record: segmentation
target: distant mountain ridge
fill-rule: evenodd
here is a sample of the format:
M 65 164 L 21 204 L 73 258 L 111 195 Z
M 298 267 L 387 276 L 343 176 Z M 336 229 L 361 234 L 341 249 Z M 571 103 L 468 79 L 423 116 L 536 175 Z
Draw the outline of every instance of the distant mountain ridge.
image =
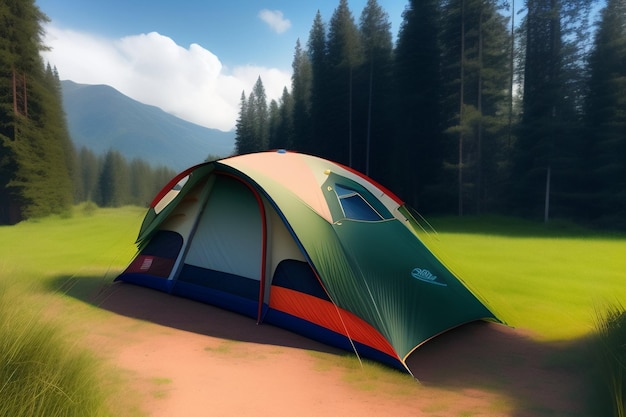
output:
M 157 107 L 143 104 L 124 95 L 112 87 L 105 85 L 87 85 L 65 80 L 61 82 L 64 108 L 66 115 L 70 135 L 77 149 L 85 147 L 98 155 L 103 154 L 112 149 L 118 151 L 129 161 L 135 158 L 140 158 L 154 166 L 163 165 L 179 171 L 195 164 L 203 162 L 209 155 L 227 156 L 233 153 L 235 133 L 206 128 L 183 120 L 163 111 Z

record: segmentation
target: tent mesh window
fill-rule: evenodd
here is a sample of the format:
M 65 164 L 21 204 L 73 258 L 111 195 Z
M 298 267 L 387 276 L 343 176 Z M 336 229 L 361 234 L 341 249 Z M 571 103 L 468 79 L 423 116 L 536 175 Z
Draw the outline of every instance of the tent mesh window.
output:
M 361 194 L 356 191 L 338 184 L 335 185 L 334 189 L 336 193 L 344 214 L 347 219 L 366 221 L 378 221 L 383 220 L 383 217 L 365 200 Z

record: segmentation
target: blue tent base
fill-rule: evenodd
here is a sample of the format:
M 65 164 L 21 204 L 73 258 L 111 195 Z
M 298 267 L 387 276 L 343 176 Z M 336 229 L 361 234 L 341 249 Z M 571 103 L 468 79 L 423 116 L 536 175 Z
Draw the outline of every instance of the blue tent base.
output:
M 191 299 L 219 307 L 223 309 L 231 311 L 256 319 L 258 315 L 258 302 L 252 301 L 248 298 L 242 297 L 225 292 L 178 280 L 172 289 L 171 293 L 175 295 Z
M 148 275 L 141 273 L 124 273 L 116 277 L 114 281 L 121 281 L 146 287 L 170 293 L 172 286 L 172 281 L 168 279 L 160 277 Z

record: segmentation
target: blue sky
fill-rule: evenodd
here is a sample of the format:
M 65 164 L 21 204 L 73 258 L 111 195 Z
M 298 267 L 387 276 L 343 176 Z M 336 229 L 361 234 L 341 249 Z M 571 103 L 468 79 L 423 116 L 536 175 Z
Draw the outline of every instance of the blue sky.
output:
M 227 130 L 234 128 L 242 91 L 249 92 L 257 78 L 261 76 L 269 98 L 278 98 L 285 86 L 290 87 L 291 65 L 297 38 L 305 45 L 317 10 L 321 12 L 324 21 L 328 22 L 340 0 L 309 1 L 305 0 L 228 0 L 224 1 L 204 0 L 118 0 L 98 1 L 64 0 L 37 0 L 38 7 L 52 20 L 46 27 L 45 43 L 53 49 L 43 54 L 45 60 L 57 67 L 61 78 L 88 84 L 108 84 L 139 101 L 157 106 L 184 119 L 209 127 Z M 378 0 L 389 16 L 395 40 L 407 0 Z M 357 23 L 366 0 L 350 0 L 349 6 Z

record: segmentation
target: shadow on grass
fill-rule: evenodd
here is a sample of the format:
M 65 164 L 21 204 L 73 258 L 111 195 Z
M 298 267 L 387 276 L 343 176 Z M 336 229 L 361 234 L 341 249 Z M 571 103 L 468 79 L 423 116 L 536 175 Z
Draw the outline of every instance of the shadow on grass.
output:
M 483 391 L 506 397 L 507 416 L 522 417 L 537 417 L 607 415 L 589 411 L 590 396 L 589 373 L 590 341 L 583 340 L 567 343 L 543 343 L 535 341 L 524 332 L 494 323 L 477 322 L 465 325 L 437 337 L 415 350 L 406 363 L 423 386 L 459 392 L 469 396 L 480 396 Z M 117 314 L 169 327 L 223 339 L 291 347 L 345 356 L 345 352 L 270 325 L 257 325 L 254 319 L 240 315 L 209 305 L 126 283 L 113 283 L 100 277 L 64 277 L 49 282 L 50 290 L 62 293 Z M 494 413 L 478 414 L 491 416 L 499 415 L 497 409 Z

